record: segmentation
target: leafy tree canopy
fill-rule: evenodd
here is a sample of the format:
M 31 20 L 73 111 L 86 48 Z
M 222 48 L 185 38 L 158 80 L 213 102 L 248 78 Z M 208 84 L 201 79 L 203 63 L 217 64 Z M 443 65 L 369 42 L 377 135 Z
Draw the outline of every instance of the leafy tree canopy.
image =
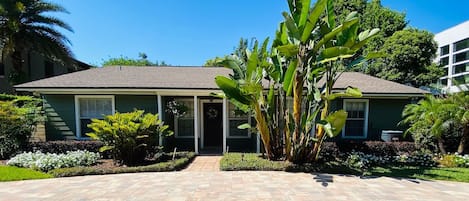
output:
M 385 53 L 385 57 L 369 61 L 365 65 L 361 65 L 349 70 L 358 71 L 385 79 L 398 82 L 404 84 L 410 84 L 416 87 L 425 86 L 435 82 L 438 78 L 444 75 L 444 70 L 432 63 L 434 57 L 436 53 L 437 46 L 433 38 L 433 34 L 427 31 L 411 28 L 406 29 L 408 22 L 407 23 L 405 13 L 398 12 L 382 6 L 381 1 L 377 0 L 368 1 L 366 0 L 339 0 L 335 2 L 334 10 L 337 16 L 338 21 L 343 20 L 351 11 L 357 11 L 360 19 L 361 25 L 360 29 L 364 30 L 377 27 L 381 30 L 375 37 L 369 40 L 364 50 L 366 52 L 374 52 L 379 51 Z
M 427 85 L 435 81 L 435 78 L 441 77 L 444 73 L 444 69 L 432 64 L 437 48 L 437 44 L 433 39 L 433 34 L 427 31 L 415 29 L 407 29 L 395 32 L 392 36 L 386 39 L 382 47 L 382 51 L 387 55 L 386 57 L 377 59 L 369 65 L 369 68 L 365 71 L 369 74 L 389 80 L 414 86 L 422 86 Z
M 115 58 L 110 58 L 107 60 L 103 60 L 102 65 L 103 66 L 113 66 L 117 65 L 128 66 L 170 66 L 169 64 L 165 63 L 165 61 L 158 62 L 158 61 L 153 62 L 149 60 L 148 59 L 147 55 L 144 53 L 139 53 L 139 58 L 137 59 L 130 58 L 128 57 L 122 56 Z

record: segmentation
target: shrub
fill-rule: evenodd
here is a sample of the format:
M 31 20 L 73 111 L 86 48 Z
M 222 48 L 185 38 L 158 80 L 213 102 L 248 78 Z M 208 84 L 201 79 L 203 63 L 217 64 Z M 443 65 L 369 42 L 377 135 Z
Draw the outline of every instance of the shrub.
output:
M 103 146 L 103 143 L 99 141 L 80 141 L 68 140 L 66 141 L 58 141 L 36 142 L 31 142 L 25 150 L 27 152 L 34 152 L 39 151 L 43 153 L 54 153 L 58 154 L 65 153 L 70 151 L 85 150 L 92 152 L 99 152 L 99 148 Z
M 352 152 L 352 151 L 365 153 L 366 154 L 371 154 L 381 156 L 391 156 L 398 155 L 404 153 L 411 153 L 417 151 L 414 142 L 393 142 L 371 141 L 356 142 L 350 141 L 341 141 L 336 143 L 340 154 L 347 153 Z
M 162 137 L 173 133 L 167 130 L 168 126 L 163 124 L 163 122 L 159 119 L 157 114 L 144 114 L 144 110 L 138 110 L 128 113 L 116 113 L 113 115 L 106 116 L 103 120 L 95 119 L 87 126 L 93 129 L 94 133 L 86 133 L 93 139 L 103 141 L 104 146 L 100 148 L 100 151 L 104 151 L 109 150 L 114 160 L 121 164 L 133 165 L 142 163 L 147 155 L 151 153 L 155 153 L 158 148 L 158 137 Z
M 449 154 L 443 155 L 439 158 L 438 162 L 441 166 L 448 167 L 469 167 L 469 155 L 460 155 L 456 153 L 457 154 Z
M 226 153 L 223 157 L 220 162 L 220 169 L 226 171 L 252 170 L 271 171 L 284 171 L 290 163 L 283 161 L 272 161 L 262 157 L 258 154 L 252 153 Z
M 181 170 L 189 164 L 195 156 L 195 153 L 191 152 L 184 152 L 176 154 L 180 157 L 175 160 L 171 160 L 166 162 L 162 162 L 150 165 L 143 166 L 125 167 L 104 168 L 92 167 L 79 167 L 65 168 L 55 169 L 48 172 L 50 174 L 56 177 L 68 177 L 72 176 L 95 175 L 112 174 L 125 173 L 148 172 L 161 172 Z
M 44 120 L 41 110 L 40 103 L 41 99 L 36 99 L 32 97 L 24 96 L 0 95 L 0 159 L 8 158 L 12 155 L 17 153 L 26 146 L 36 123 Z
M 95 153 L 87 151 L 72 151 L 65 154 L 53 154 L 49 153 L 45 154 L 41 152 L 29 152 L 20 154 L 10 159 L 6 164 L 13 166 L 29 168 L 46 172 L 54 169 L 68 167 L 84 166 L 88 166 L 92 165 L 96 163 L 100 157 L 99 153 Z

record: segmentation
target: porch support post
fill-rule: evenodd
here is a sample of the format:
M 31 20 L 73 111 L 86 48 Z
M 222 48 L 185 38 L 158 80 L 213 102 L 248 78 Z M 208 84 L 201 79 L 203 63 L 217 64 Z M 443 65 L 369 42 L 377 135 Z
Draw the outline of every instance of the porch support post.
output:
M 226 153 L 227 146 L 226 137 L 227 139 L 228 125 L 228 107 L 227 98 L 224 98 L 223 101 L 223 113 L 222 117 L 223 127 L 223 153 Z
M 158 94 L 157 97 L 157 102 L 158 112 L 158 116 L 160 120 L 163 120 L 162 102 L 162 98 L 160 94 Z M 163 138 L 162 136 L 158 136 L 159 142 L 159 146 L 162 146 L 163 144 Z
M 256 147 L 256 153 L 260 153 L 260 133 L 256 133 L 256 142 L 257 140 Z
M 198 148 L 199 148 L 198 143 L 199 130 L 198 119 L 199 115 L 198 110 L 198 103 L 197 96 L 194 96 L 194 143 L 195 153 L 197 154 L 199 153 Z

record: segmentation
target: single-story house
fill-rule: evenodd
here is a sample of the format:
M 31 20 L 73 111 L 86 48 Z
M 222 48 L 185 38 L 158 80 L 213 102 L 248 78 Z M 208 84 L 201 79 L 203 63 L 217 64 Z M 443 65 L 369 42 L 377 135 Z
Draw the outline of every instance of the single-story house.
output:
M 163 120 L 174 132 L 173 136 L 158 140 L 167 150 L 176 147 L 181 150 L 192 150 L 196 152 L 214 148 L 219 151 L 244 151 L 259 152 L 261 147 L 258 135 L 236 128 L 240 124 L 254 121 L 246 114 L 241 113 L 226 99 L 222 99 L 211 96 L 212 92 L 222 92 L 213 81 L 216 75 L 228 75 L 233 72 L 229 69 L 218 67 L 128 67 L 114 66 L 110 67 L 96 68 L 39 80 L 14 86 L 17 91 L 23 91 L 32 92 L 43 97 L 45 111 L 47 116 L 46 129 L 47 140 L 76 140 L 87 139 L 85 133 L 90 131 L 87 125 L 92 118 L 99 118 L 117 112 L 127 112 L 142 108 L 145 112 L 158 113 Z M 344 139 L 369 140 L 379 140 L 382 130 L 403 130 L 396 125 L 401 119 L 401 114 L 404 106 L 421 97 L 427 92 L 419 89 L 355 72 L 345 72 L 338 79 L 335 86 L 336 91 L 344 90 L 348 86 L 358 87 L 364 95 L 360 98 L 347 98 L 336 100 L 332 107 L 336 109 L 344 108 L 349 114 L 346 125 L 339 138 Z M 184 115 L 174 115 L 171 111 L 171 105 L 175 102 L 185 107 Z

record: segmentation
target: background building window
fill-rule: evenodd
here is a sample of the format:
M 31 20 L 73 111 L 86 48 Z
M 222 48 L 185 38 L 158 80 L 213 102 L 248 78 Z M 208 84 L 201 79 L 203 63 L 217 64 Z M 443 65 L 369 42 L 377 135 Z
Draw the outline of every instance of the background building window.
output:
M 45 72 L 44 74 L 46 78 L 51 77 L 55 75 L 54 68 L 54 64 L 50 61 L 46 60 L 45 62 L 44 60 L 44 66 Z
M 343 130 L 343 134 L 342 134 L 344 138 L 367 138 L 367 133 L 368 121 L 367 123 L 368 115 L 368 100 L 349 100 L 345 99 L 344 102 L 344 109 L 348 114 L 345 126 Z
M 454 69 L 453 74 L 463 73 L 464 72 L 468 72 L 469 70 L 469 62 L 467 63 L 465 63 L 454 66 Z
M 449 54 L 449 45 L 445 45 L 447 46 L 440 47 L 440 56 L 446 55 Z
M 469 38 L 466 38 L 466 39 L 459 41 L 455 43 L 454 44 L 454 49 L 453 53 L 454 52 L 464 49 L 469 48 Z
M 462 61 L 469 60 L 469 51 L 464 52 L 460 53 L 459 53 L 455 55 L 454 54 L 454 59 L 453 63 L 461 62 Z
M 250 137 L 249 129 L 238 129 L 238 126 L 246 123 L 250 123 L 249 118 L 249 114 L 241 110 L 236 108 L 233 104 L 229 103 L 229 114 L 228 118 L 229 122 L 229 136 L 227 137 L 242 138 L 246 138 Z
M 440 59 L 440 64 L 441 66 L 445 66 L 449 64 L 449 57 L 445 57 Z
M 175 99 L 176 102 L 181 105 L 184 106 L 185 110 L 184 114 L 177 116 L 174 117 L 175 137 L 182 137 L 180 138 L 189 137 L 193 137 L 194 135 L 194 104 L 193 100 L 187 99 Z
M 87 138 L 86 133 L 93 131 L 86 126 L 91 123 L 91 119 L 103 119 L 107 115 L 112 115 L 114 112 L 114 102 L 113 97 L 77 97 L 78 105 L 78 109 L 77 107 L 78 113 L 79 125 L 77 125 L 80 129 L 77 137 L 82 138 Z

